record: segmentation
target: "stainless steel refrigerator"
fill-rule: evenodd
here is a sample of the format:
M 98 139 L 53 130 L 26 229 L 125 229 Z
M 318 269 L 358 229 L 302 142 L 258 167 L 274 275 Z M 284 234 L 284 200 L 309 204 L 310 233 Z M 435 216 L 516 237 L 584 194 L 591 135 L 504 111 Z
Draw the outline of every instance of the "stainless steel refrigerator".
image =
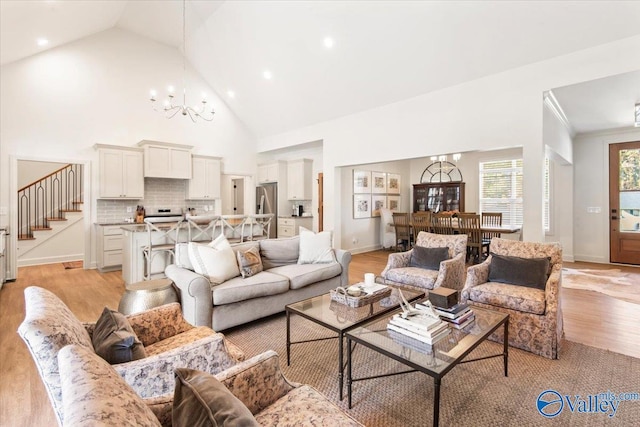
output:
M 269 238 L 276 238 L 277 234 L 278 201 L 277 200 L 278 193 L 277 188 L 277 183 L 266 183 L 260 184 L 256 187 L 256 214 L 267 214 L 272 213 L 275 217 L 272 221 L 270 229 Z

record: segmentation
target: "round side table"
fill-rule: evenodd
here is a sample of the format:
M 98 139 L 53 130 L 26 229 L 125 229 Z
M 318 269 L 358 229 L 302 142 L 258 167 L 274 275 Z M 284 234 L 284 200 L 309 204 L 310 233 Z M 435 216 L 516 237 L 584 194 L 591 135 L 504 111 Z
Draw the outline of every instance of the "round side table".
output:
M 173 282 L 169 279 L 164 278 L 138 282 L 126 286 L 126 290 L 121 299 L 119 304 L 118 311 L 126 315 L 141 312 L 162 305 L 174 302 L 179 302 L 178 296 L 173 286 Z

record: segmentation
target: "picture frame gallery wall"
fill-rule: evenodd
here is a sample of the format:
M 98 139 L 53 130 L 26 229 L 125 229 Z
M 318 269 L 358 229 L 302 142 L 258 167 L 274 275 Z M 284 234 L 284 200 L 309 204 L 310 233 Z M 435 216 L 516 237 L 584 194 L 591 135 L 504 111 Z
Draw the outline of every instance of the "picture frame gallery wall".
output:
M 401 182 L 401 175 L 396 173 L 370 171 L 353 169 L 353 218 L 358 219 L 376 217 L 380 217 L 380 209 L 385 208 L 395 211 L 399 209 L 401 198 L 400 194 Z

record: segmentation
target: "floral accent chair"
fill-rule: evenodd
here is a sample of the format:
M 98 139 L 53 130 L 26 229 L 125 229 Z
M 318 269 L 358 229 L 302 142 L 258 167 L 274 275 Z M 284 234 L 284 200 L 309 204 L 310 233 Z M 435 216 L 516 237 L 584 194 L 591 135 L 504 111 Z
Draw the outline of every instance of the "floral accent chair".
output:
M 464 283 L 467 236 L 463 234 L 457 235 L 444 235 L 425 232 L 420 232 L 417 237 L 416 245 L 425 248 L 442 248 L 447 247 L 449 259 L 440 262 L 439 269 L 434 270 L 411 266 L 411 259 L 415 248 L 405 252 L 393 253 L 389 255 L 388 262 L 381 275 L 386 283 L 423 291 L 434 289 L 441 286 L 452 289 L 461 290 Z
M 236 346 L 226 340 L 224 336 L 207 327 L 195 327 L 184 321 L 179 303 L 172 303 L 126 317 L 133 330 L 144 346 L 146 357 L 112 366 L 119 375 L 143 398 L 149 398 L 173 391 L 175 383 L 173 371 L 179 367 L 189 367 L 214 374 L 234 365 L 244 358 L 244 353 Z M 50 399 L 59 424 L 63 426 L 64 418 L 62 405 L 61 384 L 57 355 L 63 347 L 74 344 L 79 345 L 95 353 L 91 339 L 95 323 L 81 323 L 71 311 L 54 293 L 39 287 L 32 286 L 25 289 L 26 317 L 17 330 L 30 351 Z
M 132 425 L 139 426 L 161 426 L 170 427 L 172 423 L 173 392 L 151 399 L 142 399 L 118 376 L 113 367 L 85 347 L 72 344 L 62 349 L 58 356 L 62 381 L 62 397 L 65 413 L 65 424 L 73 427 L 116 426 Z M 236 397 L 247 407 L 260 425 L 289 427 L 312 426 L 360 427 L 363 426 L 312 387 L 290 382 L 282 373 L 278 356 L 274 351 L 267 351 L 214 375 Z M 165 402 L 160 411 L 158 401 Z M 180 420 L 185 425 L 189 420 Z
M 552 359 L 559 358 L 560 343 L 563 333 L 563 323 L 560 302 L 560 293 L 562 262 L 562 250 L 559 243 L 540 243 L 516 241 L 498 238 L 492 238 L 490 247 L 491 254 L 523 258 L 549 258 L 548 276 L 543 290 L 528 287 L 489 281 L 490 268 L 493 255 L 491 255 L 482 263 L 468 268 L 466 281 L 461 297 L 461 301 L 477 306 L 509 314 L 509 345 Z M 495 341 L 503 342 L 503 329 L 501 328 L 489 338 Z

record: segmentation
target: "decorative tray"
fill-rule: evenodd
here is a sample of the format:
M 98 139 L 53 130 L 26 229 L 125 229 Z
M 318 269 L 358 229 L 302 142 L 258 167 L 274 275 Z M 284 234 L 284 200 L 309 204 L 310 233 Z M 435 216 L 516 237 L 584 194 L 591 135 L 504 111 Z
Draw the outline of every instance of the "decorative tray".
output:
M 391 295 L 392 289 L 391 287 L 385 285 L 375 284 L 370 286 L 363 283 L 359 283 L 349 287 L 360 287 L 364 292 L 364 294 L 356 297 L 348 295 L 345 288 L 339 288 L 330 290 L 330 295 L 332 300 L 353 308 L 360 307 L 376 302 Z M 367 292 L 368 289 L 373 292 Z

